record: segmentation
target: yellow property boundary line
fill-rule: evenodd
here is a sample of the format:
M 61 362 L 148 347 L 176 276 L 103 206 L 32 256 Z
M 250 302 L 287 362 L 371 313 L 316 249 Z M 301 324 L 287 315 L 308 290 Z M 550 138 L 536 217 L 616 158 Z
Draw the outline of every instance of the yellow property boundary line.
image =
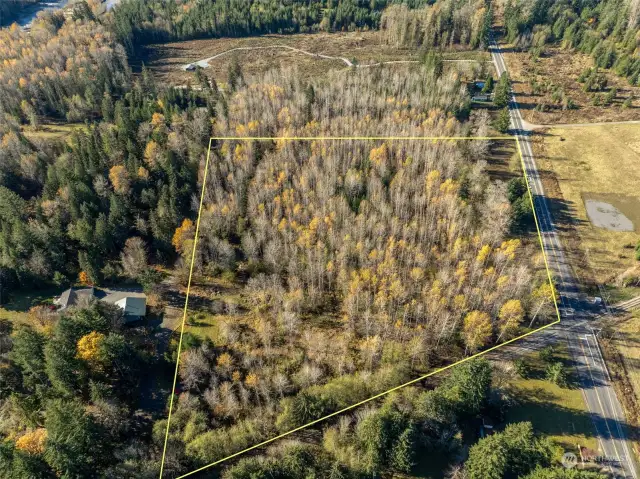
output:
M 235 140 L 240 141 L 317 141 L 372 140 L 393 141 L 391 140 L 416 141 L 505 140 L 516 141 L 517 147 L 533 213 L 537 232 L 549 281 L 552 288 L 552 295 L 557 316 L 557 320 L 553 322 L 492 347 L 444 367 L 440 368 L 354 404 L 252 446 L 175 478 L 180 479 L 187 477 L 278 440 L 326 420 L 354 409 L 398 390 L 417 383 L 425 379 L 458 365 L 487 354 L 509 344 L 529 336 L 559 323 L 561 319 L 555 288 L 550 271 L 533 199 L 518 136 L 480 137 L 412 137 L 387 136 L 373 137 L 236 137 L 210 137 L 205 166 L 197 219 L 184 307 L 177 353 L 177 357 L 171 394 L 159 478 L 163 479 L 164 467 L 176 386 L 178 375 L 183 335 L 187 316 L 189 295 L 194 265 L 201 216 L 210 160 L 211 146 L 213 141 Z
M 453 141 L 468 140 L 503 140 L 518 141 L 513 136 L 475 136 L 471 137 L 467 136 L 415 136 L 411 137 L 393 136 L 365 136 L 361 137 L 355 136 L 328 136 L 298 137 L 289 137 L 285 136 L 277 137 L 253 137 L 231 136 L 225 137 L 211 137 L 210 144 L 212 140 L 263 141 L 276 141 L 280 140 L 285 141 L 340 141 L 351 140 L 355 141 L 387 140 L 420 141 L 444 141 L 449 140 Z

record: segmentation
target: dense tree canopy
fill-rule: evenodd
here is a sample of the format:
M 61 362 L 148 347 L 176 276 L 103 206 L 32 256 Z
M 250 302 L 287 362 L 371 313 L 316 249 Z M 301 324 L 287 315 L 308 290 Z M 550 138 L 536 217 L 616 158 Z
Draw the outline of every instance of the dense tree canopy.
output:
M 468 45 L 474 48 L 487 45 L 493 16 L 490 2 L 486 0 L 478 0 L 473 2 L 454 0 L 444 0 L 418 9 L 410 9 L 406 3 L 390 6 L 384 10 L 380 26 L 386 41 L 391 44 L 405 47 L 409 46 L 430 49 L 437 47 L 444 47 L 456 44 Z
M 61 284 L 73 282 L 82 271 L 83 279 L 93 284 L 125 274 L 138 280 L 149 262 L 171 261 L 175 254 L 171 241 L 176 227 L 190 211 L 200 163 L 203 159 L 210 132 L 216 92 L 206 82 L 206 89 L 196 93 L 189 90 L 158 90 L 148 72 L 144 71 L 139 79 L 132 82 L 122 47 L 112 42 L 110 33 L 93 21 L 67 21 L 61 26 L 56 24 L 55 17 L 45 16 L 35 24 L 30 33 L 7 29 L 1 31 L 4 60 L 9 67 L 0 72 L 0 208 L 1 265 L 14 286 L 32 286 L 50 282 Z M 82 127 L 77 125 L 66 142 L 44 141 L 37 134 L 38 129 L 20 107 L 21 101 L 33 106 L 37 115 L 69 116 L 77 107 L 80 115 L 96 120 Z M 34 136 L 24 136 L 20 122 L 30 122 Z
M 625 0 L 608 0 L 597 2 L 586 0 L 571 1 L 541 0 L 517 0 L 508 2 L 505 11 L 505 24 L 508 41 L 513 41 L 521 46 L 537 48 L 549 42 L 560 42 L 563 46 L 576 49 L 592 56 L 597 67 L 612 68 L 621 76 L 626 77 L 631 85 L 640 85 L 640 38 L 639 34 L 640 8 L 637 1 L 630 2 Z
M 1 355 L 6 362 L 0 371 L 0 380 L 4 384 L 2 409 L 4 418 L 0 425 L 0 434 L 4 441 L 0 455 L 0 477 L 35 477 L 39 478 L 60 477 L 96 477 L 96 470 L 105 470 L 112 466 L 116 450 L 122 447 L 131 431 L 130 415 L 138 405 L 140 372 L 147 358 L 139 347 L 139 338 L 134 334 L 122 334 L 122 311 L 113 305 L 97 302 L 84 309 L 79 309 L 42 328 L 21 325 L 12 337 L 12 347 Z M 23 379 L 14 382 L 13 376 Z
M 488 144 L 414 141 L 243 141 L 247 136 L 462 136 L 487 130 L 487 115 L 469 122 L 469 94 L 457 73 L 443 69 L 441 57 L 428 49 L 460 44 L 480 47 L 485 42 L 492 11 L 488 2 L 447 0 L 435 6 L 416 0 L 382 13 L 388 2 L 350 0 L 244 2 L 216 0 L 173 2 L 124 0 L 106 26 L 82 5 L 71 18 L 48 14 L 40 17 L 29 34 L 13 28 L 1 31 L 0 114 L 0 290 L 76 282 L 91 284 L 127 277 L 149 287 L 162 276 L 153 266 L 184 268 L 194 251 L 197 191 L 206 186 L 194 267 L 197 281 L 221 277 L 238 292 L 233 302 L 205 301 L 225 313 L 215 326 L 215 340 L 184 335 L 166 458 L 166 474 L 181 474 L 389 389 L 417 375 L 514 336 L 546 318 L 550 301 L 537 263 L 516 212 L 524 194 L 518 186 L 492 181 L 484 170 Z M 0 437 L 0 477 L 156 477 L 167 421 L 141 418 L 142 382 L 157 351 L 146 330 L 122 327 L 122 311 L 99 301 L 29 326 L 0 323 Z M 378 476 L 385 471 L 411 472 L 421 452 L 448 453 L 460 446 L 463 421 L 472 421 L 491 409 L 491 366 L 484 360 L 464 362 L 434 390 L 408 389 L 328 425 L 320 446 L 288 445 L 272 457 L 244 459 L 223 473 L 224 477 L 308 477 L 330 471 L 332 477 Z M 195 88 L 160 88 L 145 67 L 134 79 L 122 47 L 160 39 L 378 27 L 383 16 L 388 42 L 425 48 L 426 66 L 354 69 L 306 84 L 295 69 L 273 71 L 257 78 L 246 78 L 240 65 L 231 65 L 229 85 L 222 92 L 198 70 Z M 502 448 L 525 446 L 537 454 L 529 467 L 496 459 L 505 474 L 530 472 L 536 464 L 548 466 L 545 446 L 525 425 L 495 441 Z M 40 134 L 44 120 L 76 123 L 64 140 L 51 140 Z M 211 133 L 241 139 L 213 142 L 208 177 L 202 171 Z M 394 36 L 407 25 L 413 25 L 410 39 Z M 179 354 L 171 342 L 165 357 L 175 360 Z
M 359 0 L 293 0 L 245 1 L 241 0 L 167 1 L 125 0 L 116 8 L 113 20 L 114 30 L 123 44 L 132 52 L 134 45 L 160 41 L 188 39 L 202 37 L 229 37 L 273 33 L 295 33 L 300 32 L 348 30 L 377 27 L 383 10 L 387 4 L 396 3 L 388 0 L 365 1 Z M 406 2 L 415 7 L 429 3 L 428 0 L 413 0 Z
M 0 113 L 18 116 L 28 121 L 33 118 L 31 108 L 35 114 L 60 116 L 71 121 L 80 121 L 97 114 L 104 94 L 119 95 L 129 87 L 129 69 L 123 48 L 114 42 L 114 35 L 97 22 L 65 21 L 61 14 L 48 14 L 35 21 L 29 33 L 14 27 L 0 30 L 0 61 L 3 65 L 0 71 Z

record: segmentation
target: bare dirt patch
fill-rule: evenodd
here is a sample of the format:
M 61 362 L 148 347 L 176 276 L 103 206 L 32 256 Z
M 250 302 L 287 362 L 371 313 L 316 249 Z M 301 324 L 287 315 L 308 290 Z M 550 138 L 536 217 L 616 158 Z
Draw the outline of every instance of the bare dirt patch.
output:
M 581 83 L 576 80 L 585 69 L 594 67 L 592 58 L 584 54 L 558 48 L 548 48 L 546 55 L 535 60 L 526 52 L 514 52 L 507 48 L 504 55 L 523 116 L 529 122 L 535 124 L 547 124 L 601 122 L 636 120 L 640 117 L 640 88 L 630 86 L 626 80 L 616 76 L 614 72 L 603 70 L 608 82 L 607 91 L 612 88 L 617 88 L 617 96 L 610 106 L 593 106 L 593 92 L 585 92 Z M 534 108 L 539 104 L 553 105 L 552 91 L 557 87 L 562 88 L 567 96 L 576 104 L 577 108 L 564 110 L 558 105 L 549 111 L 538 111 Z M 531 82 L 532 78 L 541 86 L 548 85 L 550 89 L 542 88 L 540 93 L 534 94 Z M 632 93 L 635 98 L 630 108 L 623 108 L 622 104 Z

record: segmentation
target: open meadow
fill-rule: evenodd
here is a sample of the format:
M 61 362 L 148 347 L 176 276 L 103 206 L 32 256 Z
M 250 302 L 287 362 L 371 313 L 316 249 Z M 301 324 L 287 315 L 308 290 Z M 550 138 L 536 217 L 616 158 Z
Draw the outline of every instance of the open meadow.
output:
M 404 66 L 408 62 L 420 61 L 420 51 L 416 48 L 394 46 L 382 41 L 380 31 L 360 31 L 355 32 L 278 35 L 273 34 L 258 37 L 203 39 L 149 45 L 145 47 L 142 57 L 134 66 L 140 66 L 140 60 L 164 83 L 174 85 L 183 85 L 194 82 L 194 73 L 183 70 L 185 65 L 214 57 L 205 72 L 220 84 L 227 84 L 228 72 L 234 62 L 240 63 L 244 76 L 251 77 L 279 67 L 296 67 L 300 77 L 307 80 L 325 78 L 328 71 L 349 69 L 346 60 L 357 66 L 386 62 L 397 62 L 388 65 Z M 443 56 L 449 68 L 467 69 L 485 63 L 487 70 L 491 72 L 490 58 L 487 52 L 473 50 L 457 45 L 444 51 Z M 290 47 L 303 51 L 297 52 L 285 47 Z M 324 58 L 316 55 L 322 55 L 335 58 Z
M 536 143 L 550 205 L 564 241 L 575 265 L 580 265 L 575 271 L 586 284 L 617 284 L 621 274 L 635 266 L 634 249 L 640 236 L 640 193 L 638 186 L 640 179 L 640 126 L 631 124 L 602 126 L 560 128 L 548 129 Z

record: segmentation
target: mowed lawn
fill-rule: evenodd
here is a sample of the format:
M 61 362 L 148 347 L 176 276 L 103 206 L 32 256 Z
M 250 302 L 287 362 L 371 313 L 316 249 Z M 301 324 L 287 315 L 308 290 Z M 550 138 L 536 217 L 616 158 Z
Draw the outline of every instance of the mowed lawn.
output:
M 557 179 L 561 197 L 550 191 L 550 203 L 561 232 L 566 231 L 565 226 L 574 226 L 582 259 L 588 263 L 594 280 L 601 284 L 611 282 L 616 276 L 637 264 L 633 248 L 640 238 L 640 125 L 636 124 L 593 126 L 550 129 L 544 134 L 541 170 L 552 172 Z M 622 212 L 633 224 L 635 231 L 615 231 L 592 225 L 585 207 L 585 198 L 609 203 Z M 577 245 L 573 243 L 569 249 Z
M 512 395 L 517 401 L 516 405 L 508 409 L 506 416 L 506 423 L 530 421 L 537 432 L 548 437 L 566 451 L 570 451 L 576 453 L 578 445 L 584 446 L 597 450 L 598 446 L 594 427 L 584 402 L 581 390 L 576 387 L 576 379 L 567 354 L 566 347 L 557 345 L 555 349 L 555 360 L 563 362 L 566 366 L 569 379 L 569 387 L 562 388 L 544 379 L 546 365 L 539 357 L 537 352 L 525 357 L 525 361 L 532 369 L 531 377 L 527 379 L 516 379 L 509 384 L 509 389 Z
M 7 319 L 15 325 L 24 324 L 32 325 L 33 321 L 28 312 L 31 307 L 42 304 L 51 304 L 52 300 L 62 292 L 64 288 L 53 287 L 25 292 L 19 291 L 13 292 L 10 296 L 10 301 L 0 307 L 0 319 Z

